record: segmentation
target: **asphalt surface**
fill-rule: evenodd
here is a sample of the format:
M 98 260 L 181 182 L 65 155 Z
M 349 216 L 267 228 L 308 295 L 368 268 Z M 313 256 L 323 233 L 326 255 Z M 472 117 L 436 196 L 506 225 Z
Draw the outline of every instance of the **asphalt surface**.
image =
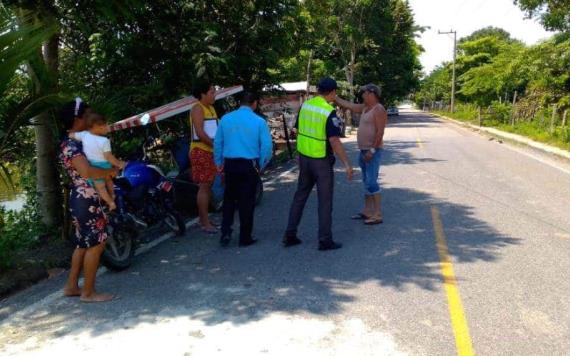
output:
M 287 250 L 279 246 L 296 182 L 296 171 L 268 178 L 263 202 L 256 213 L 255 233 L 260 243 L 248 248 L 238 248 L 235 236 L 229 249 L 219 248 L 217 237 L 203 235 L 197 230 L 189 230 L 185 237 L 173 238 L 136 258 L 133 267 L 122 273 L 104 273 L 99 279 L 99 289 L 117 293 L 121 299 L 105 304 L 82 304 L 59 294 L 65 275 L 53 278 L 0 303 L 0 353 L 8 355 L 26 353 L 52 355 L 80 354 L 247 355 L 454 355 L 463 349 L 455 342 L 459 327 L 451 321 L 463 317 L 473 351 L 481 355 L 568 355 L 570 348 L 570 227 L 570 165 L 532 151 L 500 143 L 450 123 L 411 111 L 402 111 L 400 116 L 389 121 L 381 174 L 385 223 L 378 226 L 365 226 L 348 218 L 360 209 L 362 190 L 357 173 L 355 181 L 349 183 L 338 166 L 335 190 L 334 237 L 345 244 L 339 251 L 317 252 L 317 216 L 315 192 L 308 203 L 299 233 L 304 244 Z M 438 253 L 434 211 L 438 212 L 445 237 L 449 264 L 454 269 L 454 297 L 442 272 L 442 256 Z M 356 149 L 353 136 L 345 141 L 356 166 Z M 449 306 L 452 298 L 460 298 L 461 308 Z

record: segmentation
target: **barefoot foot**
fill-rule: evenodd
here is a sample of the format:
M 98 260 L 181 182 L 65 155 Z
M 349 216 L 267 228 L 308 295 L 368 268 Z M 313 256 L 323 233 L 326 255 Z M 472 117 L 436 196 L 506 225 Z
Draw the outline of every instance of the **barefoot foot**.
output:
M 84 296 L 82 295 L 80 299 L 81 302 L 90 303 L 107 302 L 112 300 L 115 299 L 115 296 L 111 294 L 107 294 L 103 293 L 99 294 L 100 293 L 95 293 L 89 296 Z
M 81 289 L 77 287 L 73 288 L 66 288 L 68 287 L 64 288 L 64 296 L 69 297 L 76 297 L 81 296 Z

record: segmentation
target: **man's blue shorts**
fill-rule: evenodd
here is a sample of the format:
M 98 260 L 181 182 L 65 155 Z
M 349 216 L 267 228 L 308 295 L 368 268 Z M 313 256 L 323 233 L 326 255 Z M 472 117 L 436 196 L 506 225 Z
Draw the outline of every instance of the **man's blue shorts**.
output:
M 381 190 L 379 183 L 379 175 L 382 153 L 382 148 L 376 150 L 369 162 L 365 162 L 364 158 L 369 150 L 361 150 L 358 159 L 362 174 L 362 178 L 364 186 L 365 191 L 365 195 L 369 196 L 379 194 Z

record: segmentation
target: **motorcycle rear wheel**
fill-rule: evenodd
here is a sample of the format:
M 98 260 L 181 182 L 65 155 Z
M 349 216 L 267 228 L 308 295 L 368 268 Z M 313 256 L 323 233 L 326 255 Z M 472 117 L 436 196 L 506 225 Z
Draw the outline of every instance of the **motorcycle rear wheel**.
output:
M 186 230 L 186 225 L 183 218 L 181 216 L 178 212 L 172 211 L 168 211 L 165 216 L 164 221 L 165 225 L 178 236 L 183 236 Z

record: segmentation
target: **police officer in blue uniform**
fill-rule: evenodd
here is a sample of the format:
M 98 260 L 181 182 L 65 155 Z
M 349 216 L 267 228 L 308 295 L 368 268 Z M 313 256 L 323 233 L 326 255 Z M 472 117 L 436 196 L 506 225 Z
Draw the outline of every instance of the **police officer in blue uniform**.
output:
M 342 133 L 341 129 L 342 123 L 332 105 L 336 97 L 337 82 L 330 78 L 323 78 L 317 85 L 319 95 L 306 101 L 301 107 L 297 122 L 297 150 L 299 154 L 299 169 L 298 186 L 290 210 L 288 224 L 282 244 L 286 247 L 298 245 L 301 241 L 297 236 L 297 231 L 303 212 L 305 204 L 316 183 L 318 198 L 318 214 L 319 226 L 318 230 L 319 246 L 320 251 L 339 249 L 343 245 L 332 240 L 332 217 L 335 153 L 345 167 L 348 180 L 352 179 L 353 170 L 340 139 Z

